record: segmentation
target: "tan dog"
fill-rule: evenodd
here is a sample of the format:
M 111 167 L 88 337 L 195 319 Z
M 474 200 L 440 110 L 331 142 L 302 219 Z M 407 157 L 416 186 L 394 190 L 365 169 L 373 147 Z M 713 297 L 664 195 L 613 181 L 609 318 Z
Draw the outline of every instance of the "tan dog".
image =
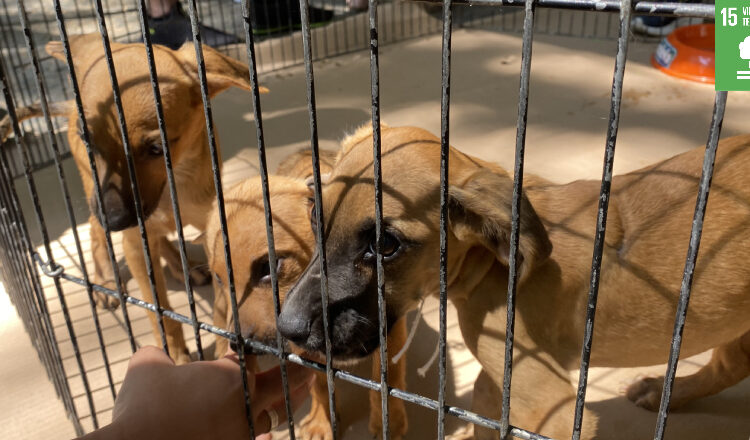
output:
M 557 438 L 571 436 L 575 393 L 567 372 L 579 367 L 600 181 L 578 181 L 559 186 L 528 175 L 521 210 L 520 260 L 510 424 Z M 696 149 L 644 169 L 613 178 L 591 366 L 631 367 L 663 363 L 667 360 L 704 150 Z M 750 134 L 720 142 L 682 348 L 685 357 L 714 348 L 712 361 L 695 374 L 677 379 L 672 400 L 673 407 L 731 386 L 750 374 L 750 270 L 745 262 L 750 258 L 750 188 L 745 182 L 750 163 Z M 483 367 L 475 385 L 474 410 L 489 417 L 500 418 L 506 316 L 507 266 L 511 220 L 512 179 L 502 168 L 451 149 L 449 173 L 448 296 L 456 307 L 464 341 Z M 418 127 L 384 128 L 382 132 L 383 195 L 386 242 L 384 253 L 388 320 L 393 323 L 426 296 L 438 293 L 440 140 Z M 343 142 L 344 150 L 325 187 L 323 197 L 334 343 L 333 355 L 340 360 L 366 356 L 377 347 L 376 277 L 371 249 L 374 235 L 372 139 L 361 135 Z M 312 262 L 288 294 L 278 323 L 284 337 L 312 352 L 323 350 L 319 304 L 318 258 L 314 254 Z M 627 393 L 637 404 L 653 410 L 658 406 L 662 382 L 661 378 L 634 383 Z M 588 410 L 584 417 L 584 438 L 595 437 L 599 420 Z M 498 433 L 476 428 L 476 438 L 498 438 Z
M 110 79 L 100 34 L 70 36 L 71 50 L 95 157 L 107 221 L 112 231 L 122 231 L 122 241 L 126 261 L 146 301 L 153 302 L 135 210 Z M 175 229 L 169 191 L 165 189 L 167 178 L 144 44 L 126 44 L 112 43 L 111 47 L 119 85 L 145 218 L 158 298 L 163 309 L 169 308 L 164 275 L 160 265 L 160 257 L 164 257 L 172 273 L 182 278 L 181 257 L 165 236 Z M 193 45 L 188 43 L 176 52 L 161 46 L 153 46 L 166 127 L 183 225 L 192 225 L 202 231 L 205 226 L 205 215 L 215 197 L 206 127 Z M 80 123 L 75 106 L 68 106 L 68 138 L 90 208 L 91 243 L 94 265 L 91 281 L 116 290 L 112 268 L 109 262 L 88 156 L 81 138 Z M 247 66 L 204 45 L 207 81 L 211 97 L 232 86 L 250 90 Z M 164 322 L 170 356 L 179 364 L 190 361 L 180 323 L 165 318 Z M 66 62 L 62 42 L 49 42 L 46 47 L 48 54 Z M 97 293 L 97 302 L 104 307 L 117 307 L 117 299 Z M 208 282 L 208 275 L 194 272 L 196 285 Z M 149 313 L 157 342 L 160 338 L 155 315 Z
M 225 193 L 227 221 L 229 231 L 239 316 L 243 336 L 276 347 L 276 325 L 265 229 L 265 220 L 261 181 L 258 176 L 241 182 Z M 310 222 L 311 192 L 305 181 L 312 175 L 310 149 L 293 154 L 282 162 L 277 171 L 278 175 L 269 176 L 279 288 L 279 301 L 283 304 L 286 292 L 293 285 L 310 261 L 315 245 L 314 232 Z M 217 209 L 215 205 L 207 225 L 205 243 L 210 267 L 215 277 L 214 325 L 233 330 L 223 246 Z M 300 438 L 307 440 L 332 439 L 326 374 L 316 372 L 316 379 L 311 390 L 312 398 L 310 413 L 300 423 Z M 404 403 L 393 397 L 390 401 L 390 426 L 392 438 L 402 438 L 408 428 Z M 380 394 L 373 391 L 370 395 L 370 432 L 379 436 L 382 429 Z M 388 350 L 392 356 L 402 348 L 406 337 L 405 320 L 401 320 L 388 337 Z M 390 386 L 405 388 L 405 358 L 389 365 L 388 378 Z M 334 154 L 321 151 L 321 173 L 329 173 L 334 160 Z M 216 356 L 222 356 L 227 350 L 228 340 L 220 338 L 216 346 Z M 379 381 L 379 351 L 373 355 L 373 378 Z M 316 355 L 312 357 L 293 347 L 294 352 L 323 363 L 324 359 Z

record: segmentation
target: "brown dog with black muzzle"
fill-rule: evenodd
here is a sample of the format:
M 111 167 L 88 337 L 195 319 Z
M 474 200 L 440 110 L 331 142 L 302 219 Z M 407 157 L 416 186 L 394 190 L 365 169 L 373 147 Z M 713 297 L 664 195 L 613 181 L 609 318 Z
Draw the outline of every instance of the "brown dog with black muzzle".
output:
M 241 182 L 225 193 L 226 212 L 239 317 L 243 336 L 276 347 L 276 317 L 271 281 L 261 180 L 256 177 Z M 306 182 L 312 174 L 310 150 L 303 150 L 290 156 L 279 165 L 276 175 L 269 176 L 270 203 L 273 217 L 273 226 L 280 305 L 284 303 L 287 291 L 297 280 L 308 264 L 315 248 L 315 238 L 310 216 L 312 193 Z M 214 275 L 214 325 L 233 330 L 229 291 L 222 239 L 217 207 L 215 205 L 208 220 L 204 243 L 211 270 Z M 328 440 L 332 438 L 326 373 L 318 372 L 311 390 L 312 399 L 310 413 L 301 421 L 299 437 L 305 440 Z M 390 431 L 393 439 L 402 438 L 408 429 L 404 402 L 391 397 L 389 413 Z M 381 397 L 379 392 L 370 391 L 370 430 L 374 435 L 379 436 L 382 429 Z M 405 357 L 391 363 L 388 369 L 389 386 L 405 389 Z M 401 319 L 388 338 L 388 351 L 391 357 L 403 347 L 406 337 L 405 320 Z M 320 150 L 320 165 L 322 174 L 330 173 L 336 154 Z M 291 350 L 311 360 L 325 363 L 325 358 L 292 346 Z M 380 381 L 380 352 L 375 352 L 373 358 L 373 379 Z M 227 339 L 218 338 L 215 355 L 220 358 L 227 352 L 228 344 Z
M 146 301 L 153 303 L 152 291 L 147 272 L 118 118 L 100 34 L 70 36 L 71 51 L 97 168 L 107 222 L 112 231 L 121 231 L 125 259 Z M 111 47 L 143 209 L 158 297 L 161 307 L 169 309 L 164 275 L 160 265 L 160 257 L 164 257 L 171 272 L 180 279 L 183 273 L 179 254 L 166 237 L 175 227 L 169 191 L 165 189 L 167 177 L 144 44 L 126 44 L 112 43 Z M 182 222 L 204 231 L 206 214 L 215 198 L 210 156 L 194 46 L 187 43 L 177 52 L 155 44 L 153 49 Z M 89 219 L 94 268 L 91 278 L 94 283 L 116 290 L 112 266 L 109 261 L 88 155 L 81 137 L 81 124 L 75 106 L 70 105 L 68 111 L 68 141 L 82 180 L 91 215 Z M 213 96 L 232 86 L 250 90 L 247 66 L 203 45 L 209 94 Z M 180 322 L 164 319 L 169 355 L 179 364 L 190 361 Z M 46 47 L 48 54 L 66 62 L 62 42 L 49 42 Z M 96 292 L 98 304 L 110 308 L 119 305 L 115 298 Z M 195 285 L 209 282 L 208 274 L 193 271 Z M 157 342 L 160 338 L 155 314 L 149 313 Z
M 600 181 L 580 181 L 559 185 L 528 175 L 521 207 L 519 253 L 520 257 L 510 424 L 557 438 L 571 436 L 576 393 L 567 373 L 579 367 Z M 630 367 L 666 363 L 705 149 L 696 149 L 643 169 L 613 178 L 591 366 Z M 746 224 L 750 215 L 750 188 L 745 181 L 750 167 L 750 134 L 727 139 L 720 142 L 682 348 L 683 357 L 714 349 L 711 362 L 695 374 L 677 379 L 671 401 L 673 407 L 726 388 L 750 375 L 750 267 L 750 235 Z M 483 368 L 475 384 L 474 410 L 485 416 L 500 418 L 506 321 L 507 266 L 511 220 L 512 178 L 498 166 L 450 149 L 448 216 L 448 296 L 456 307 L 464 341 Z M 387 321 L 394 323 L 425 296 L 438 293 L 440 139 L 415 127 L 382 129 L 383 204 L 386 238 L 384 254 Z M 375 265 L 371 250 L 374 237 L 372 139 L 368 136 L 347 143 L 323 191 L 333 352 L 336 359 L 350 359 L 368 355 L 378 347 Z M 309 351 L 323 351 L 317 255 L 287 295 L 278 324 L 283 336 Z M 659 406 L 662 378 L 642 380 L 630 386 L 627 397 L 651 411 Z M 588 409 L 583 419 L 583 438 L 595 437 L 601 421 Z M 498 432 L 475 428 L 475 438 L 498 438 Z

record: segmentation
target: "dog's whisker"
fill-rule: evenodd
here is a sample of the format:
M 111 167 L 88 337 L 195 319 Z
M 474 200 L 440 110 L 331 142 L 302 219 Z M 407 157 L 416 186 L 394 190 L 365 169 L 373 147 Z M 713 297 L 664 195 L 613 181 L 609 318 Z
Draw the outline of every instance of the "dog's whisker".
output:
M 401 357 L 405 354 L 412 342 L 416 333 L 417 328 L 420 321 L 422 317 L 422 312 L 425 301 L 425 297 L 423 297 L 417 310 L 417 312 L 412 323 L 409 334 L 402 348 L 396 355 L 392 357 L 392 363 L 396 364 Z

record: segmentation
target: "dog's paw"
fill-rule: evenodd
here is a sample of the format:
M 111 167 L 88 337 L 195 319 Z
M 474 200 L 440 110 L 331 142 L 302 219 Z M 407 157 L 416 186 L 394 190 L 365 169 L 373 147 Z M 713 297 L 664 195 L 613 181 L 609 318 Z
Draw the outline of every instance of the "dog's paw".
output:
M 626 397 L 638 406 L 651 411 L 658 411 L 660 404 L 664 377 L 644 377 L 638 379 L 629 385 L 625 391 Z
M 120 302 L 118 298 L 109 295 L 98 291 L 94 291 L 93 294 L 94 300 L 97 306 L 104 309 L 109 310 L 114 310 L 119 306 Z M 110 280 L 111 281 L 102 282 L 101 285 L 106 288 L 112 290 L 117 291 L 117 287 L 114 281 Z
M 399 440 L 403 438 L 408 430 L 408 421 L 404 401 L 399 399 L 389 398 L 389 427 L 390 439 Z M 382 413 L 380 403 L 374 404 L 371 401 L 371 408 L 368 429 L 375 439 L 382 439 Z
M 298 438 L 302 440 L 332 440 L 333 436 L 332 429 L 330 424 L 328 418 L 318 412 L 311 412 L 299 423 L 299 429 Z

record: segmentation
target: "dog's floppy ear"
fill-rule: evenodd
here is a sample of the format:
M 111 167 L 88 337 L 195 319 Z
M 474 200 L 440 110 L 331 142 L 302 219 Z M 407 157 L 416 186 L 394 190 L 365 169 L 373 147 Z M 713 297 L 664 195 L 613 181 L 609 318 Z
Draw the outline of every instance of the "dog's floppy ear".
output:
M 513 181 L 506 175 L 502 175 L 485 168 L 478 168 L 462 184 L 449 186 L 449 222 L 454 235 L 461 241 L 478 243 L 491 250 L 503 264 L 508 265 L 511 228 L 511 212 Z M 521 200 L 518 272 L 521 281 L 529 274 L 534 267 L 548 258 L 552 249 L 546 230 L 527 197 L 523 195 Z
M 314 176 L 311 175 L 305 179 L 305 183 L 311 193 L 312 192 L 314 191 Z M 329 182 L 331 174 L 329 173 L 322 173 L 320 176 L 321 186 L 325 185 Z
M 83 81 L 90 66 L 99 61 L 104 59 L 104 51 L 100 33 L 88 33 L 90 34 L 69 35 L 69 43 L 74 65 L 79 77 L 79 81 Z M 48 54 L 64 63 L 67 63 L 64 47 L 62 41 L 50 41 L 45 45 L 45 49 Z M 113 41 L 111 47 L 113 53 L 122 45 Z
M 69 35 L 69 42 L 72 53 L 79 55 L 92 55 L 92 49 L 95 54 L 103 51 L 101 37 L 99 33 L 88 33 L 90 34 Z M 48 54 L 57 59 L 66 62 L 66 58 L 64 48 L 62 41 L 50 41 L 45 46 L 45 50 Z M 92 46 L 98 44 L 98 46 Z
M 251 90 L 251 85 L 249 79 L 248 65 L 225 55 L 206 45 L 202 45 L 203 55 L 205 63 L 207 84 L 210 97 L 213 97 L 228 88 L 234 86 L 249 91 Z M 178 50 L 185 64 L 197 77 L 198 73 L 198 69 L 196 61 L 194 42 L 187 42 Z M 258 88 L 260 93 L 269 93 L 268 89 L 262 86 Z

